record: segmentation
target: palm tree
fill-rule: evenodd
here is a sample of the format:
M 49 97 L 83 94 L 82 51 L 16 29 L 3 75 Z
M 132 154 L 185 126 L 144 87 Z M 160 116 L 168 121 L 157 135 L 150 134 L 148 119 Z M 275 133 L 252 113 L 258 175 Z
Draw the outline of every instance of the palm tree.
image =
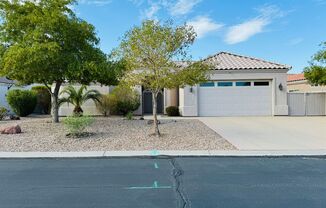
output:
M 100 100 L 101 94 L 96 90 L 89 90 L 85 92 L 83 91 L 87 90 L 87 86 L 83 85 L 77 90 L 72 86 L 70 85 L 66 87 L 65 87 L 61 93 L 59 94 L 61 95 L 65 94 L 69 96 L 65 97 L 64 97 L 60 99 L 59 100 L 59 106 L 63 104 L 64 103 L 66 103 L 74 105 L 74 108 L 73 113 L 77 115 L 84 113 L 81 107 L 87 100 L 92 100 L 95 102 L 100 102 Z

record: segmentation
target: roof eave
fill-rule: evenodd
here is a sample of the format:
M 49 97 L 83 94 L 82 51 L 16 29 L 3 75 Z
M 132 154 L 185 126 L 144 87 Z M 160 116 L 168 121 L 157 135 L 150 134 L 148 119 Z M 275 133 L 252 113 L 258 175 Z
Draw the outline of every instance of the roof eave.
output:
M 223 71 L 228 70 L 238 71 L 245 70 L 289 70 L 292 68 L 288 68 L 284 67 L 285 68 L 216 68 L 212 70 L 218 70 L 216 71 L 221 70 Z

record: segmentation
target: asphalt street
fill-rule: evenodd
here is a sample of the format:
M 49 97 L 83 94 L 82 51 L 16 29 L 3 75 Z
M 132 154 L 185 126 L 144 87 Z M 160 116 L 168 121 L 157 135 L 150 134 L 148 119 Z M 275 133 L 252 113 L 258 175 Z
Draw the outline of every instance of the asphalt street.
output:
M 326 207 L 326 157 L 180 157 L 176 158 L 162 157 L 146 158 L 57 159 L 0 159 L 0 208 L 116 208 L 172 208 L 176 207 L 191 208 L 211 208 L 224 207 L 238 208 L 247 207 L 254 208 L 262 207 L 266 208 L 285 207 L 305 208 Z

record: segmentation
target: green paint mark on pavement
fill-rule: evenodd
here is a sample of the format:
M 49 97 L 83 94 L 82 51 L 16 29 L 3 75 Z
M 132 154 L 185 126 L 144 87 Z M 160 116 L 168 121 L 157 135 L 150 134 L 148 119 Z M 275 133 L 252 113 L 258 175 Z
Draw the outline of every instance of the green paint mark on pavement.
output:
M 157 181 L 154 181 L 153 185 L 151 186 L 142 186 L 128 187 L 124 189 L 135 190 L 150 189 L 170 189 L 173 187 L 171 186 L 160 186 Z
M 155 169 L 158 169 L 159 167 L 157 163 L 155 161 L 154 165 Z
M 153 149 L 155 150 L 151 150 L 150 154 L 153 156 L 155 156 L 159 155 L 159 154 L 158 150 Z
M 158 188 L 158 182 L 156 181 L 154 181 L 153 187 L 156 188 Z

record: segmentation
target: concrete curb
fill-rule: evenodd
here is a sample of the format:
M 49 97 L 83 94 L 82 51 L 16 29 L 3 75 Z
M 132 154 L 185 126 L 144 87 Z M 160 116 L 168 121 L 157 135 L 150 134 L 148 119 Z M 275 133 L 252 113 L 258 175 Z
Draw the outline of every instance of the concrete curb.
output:
M 207 157 L 208 156 L 225 156 L 236 157 L 273 156 L 277 157 L 278 156 L 326 156 L 326 150 L 325 149 L 321 150 L 287 150 L 283 151 L 279 150 L 261 151 L 248 150 L 220 151 L 210 151 L 206 150 L 200 151 L 175 151 L 169 150 L 135 151 L 104 151 L 82 152 L 0 152 L 0 159 L 21 158 L 94 158 L 117 157 L 139 157 L 162 156 L 182 156 L 186 157 L 197 156 Z

